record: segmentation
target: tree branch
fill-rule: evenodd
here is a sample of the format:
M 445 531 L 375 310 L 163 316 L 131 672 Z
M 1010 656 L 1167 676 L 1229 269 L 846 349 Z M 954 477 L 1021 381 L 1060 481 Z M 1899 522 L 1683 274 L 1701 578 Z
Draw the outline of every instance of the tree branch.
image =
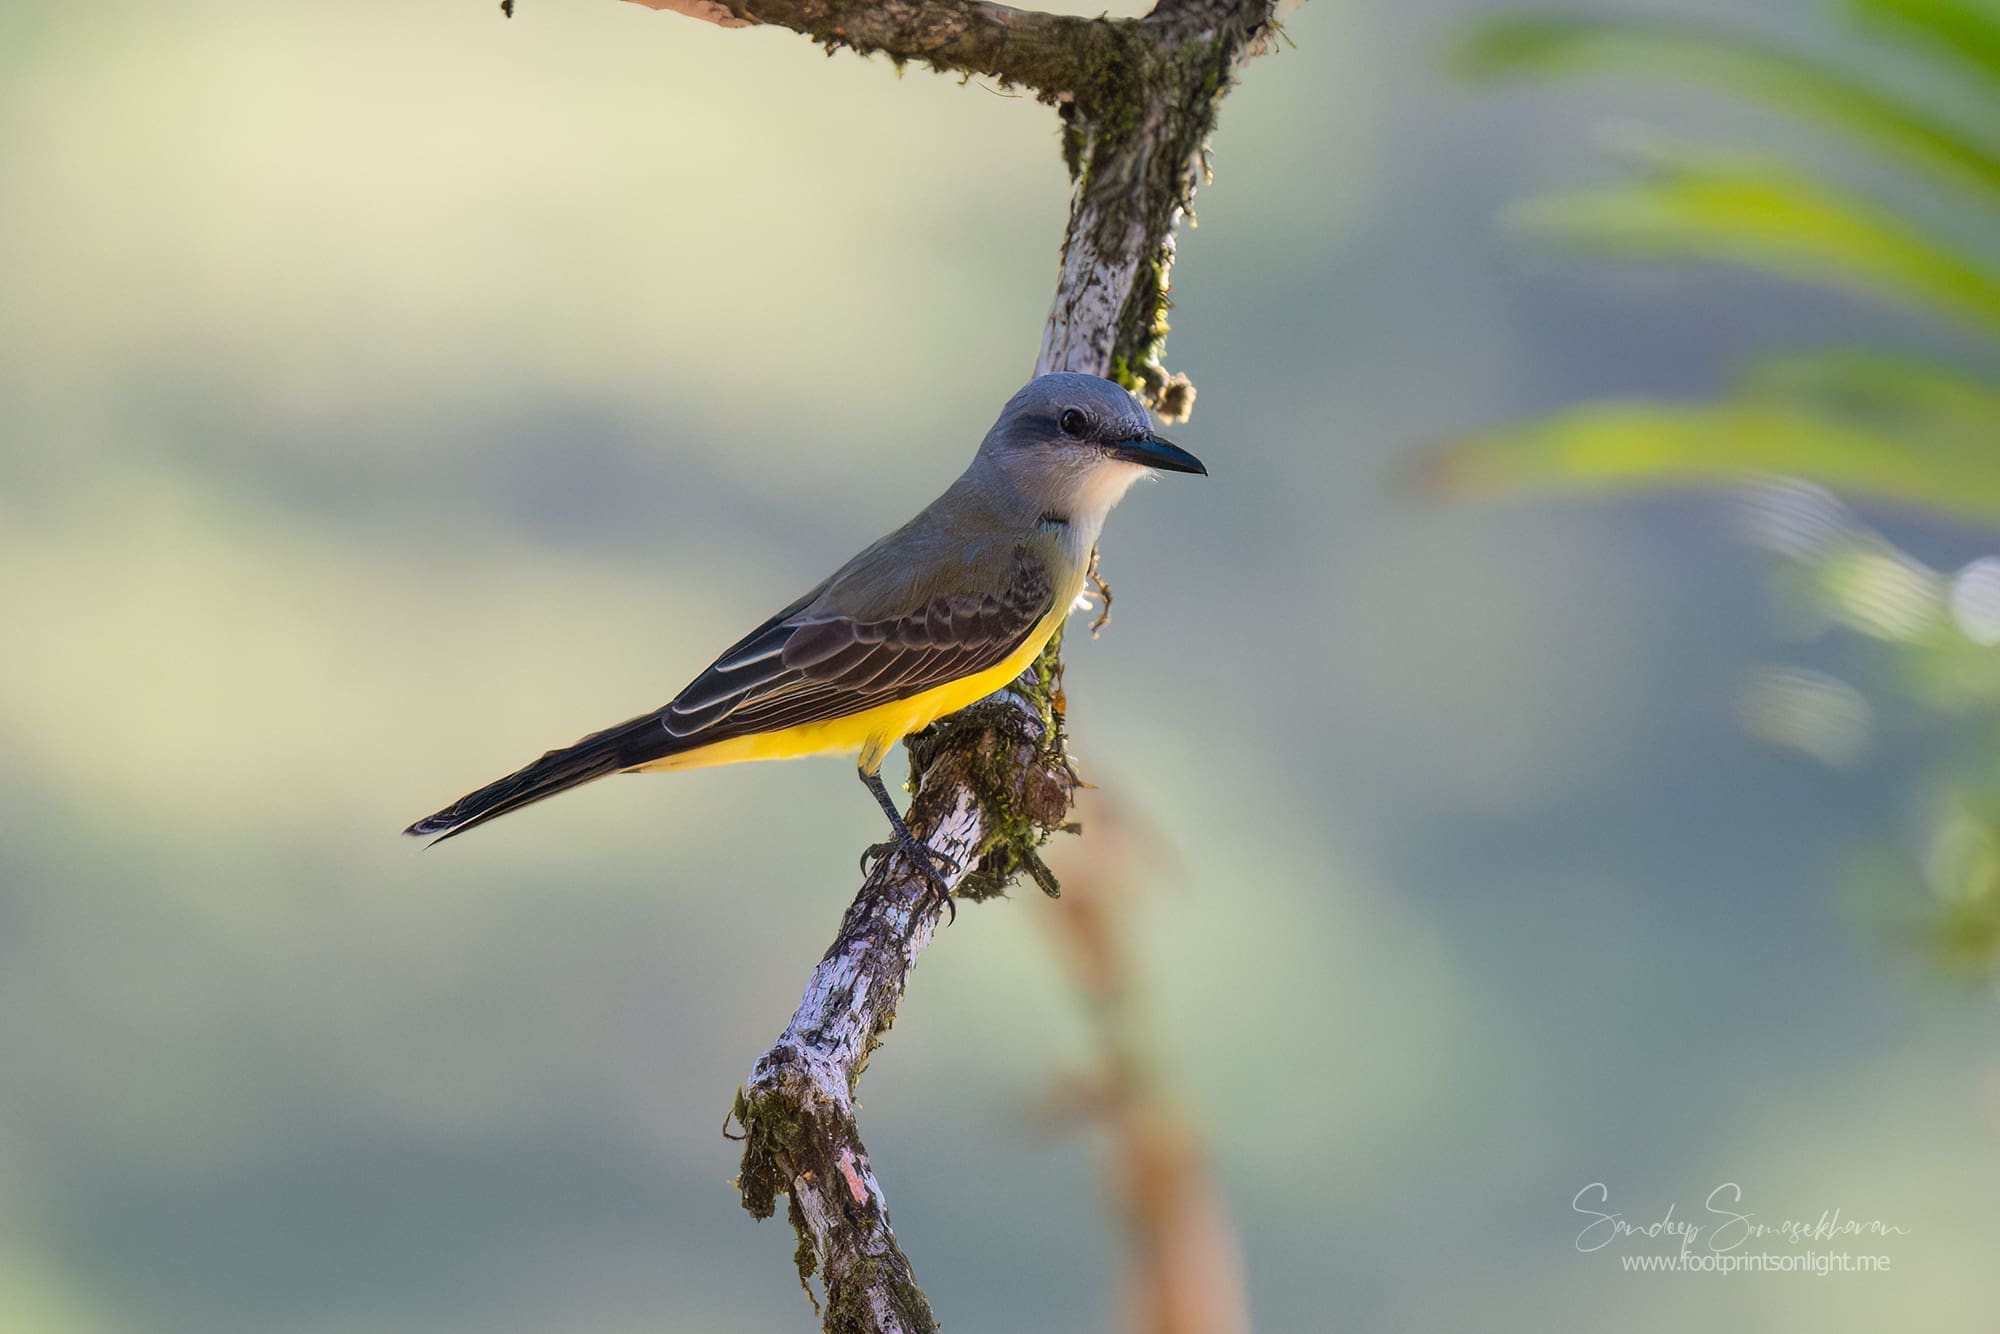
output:
M 1135 25 L 1131 20 L 1091 19 L 1016 9 L 984 0 L 727 0 L 736 14 L 751 21 L 788 27 L 831 49 L 851 47 L 864 53 L 881 52 L 897 62 L 921 61 L 936 70 L 981 75 L 1035 90 L 1044 101 L 1087 96 L 1101 83 L 1117 75 L 1122 51 Z
M 894 1020 L 909 971 L 933 936 L 942 906 L 927 882 L 896 856 L 878 862 L 843 919 L 835 940 L 811 975 L 803 999 L 779 1040 L 758 1059 L 731 1112 L 746 1138 L 738 1182 L 745 1208 L 760 1220 L 773 1215 L 777 1193 L 790 1195 L 789 1217 L 799 1238 L 796 1260 L 802 1285 L 818 1271 L 826 1288 L 825 1331 L 930 1334 L 938 1325 L 893 1234 L 883 1194 L 854 1119 L 853 1093 L 869 1056 Z M 1075 780 L 1064 751 L 1060 714 L 1048 703 L 1059 691 L 1044 674 L 1056 670 L 1053 647 L 1016 686 L 955 716 L 950 725 L 911 739 L 912 770 L 920 788 L 907 819 L 913 831 L 963 869 L 949 875 L 962 897 L 978 899 L 998 893 L 1025 860 L 1039 867 L 1032 847 L 1067 815 Z
M 1064 154 L 1074 185 L 1059 282 L 1035 369 L 1094 372 L 1127 384 L 1168 420 L 1184 419 L 1193 404 L 1193 386 L 1161 367 L 1175 230 L 1201 180 L 1217 107 L 1244 63 L 1268 48 L 1276 0 L 1164 0 L 1142 20 L 1083 19 L 1014 9 L 982 0 L 635 0 L 733 26 L 772 24 L 805 34 L 830 49 L 847 47 L 1030 88 L 1062 110 Z M 824 1328 L 844 1334 L 931 1334 L 937 1323 L 891 1228 L 884 1197 L 854 1120 L 854 1089 L 870 1055 L 894 1020 L 909 972 L 936 929 L 941 906 L 924 880 L 893 856 L 867 877 L 782 1036 L 755 1064 L 732 1110 L 745 1140 L 739 1183 L 744 1206 L 758 1219 L 772 1216 L 778 1194 L 788 1194 L 802 1284 L 818 1272 L 825 1287 Z M 1060 635 L 1014 686 L 910 739 L 913 801 L 907 822 L 920 839 L 971 871 L 950 876 L 962 899 L 988 898 L 1025 870 L 1051 895 L 1059 890 L 1035 850 L 1068 820 L 1076 779 L 1063 746 Z
M 1045 101 L 1067 100 L 1088 93 L 1119 74 L 1123 50 L 1138 28 L 1137 20 L 1091 19 L 1018 9 L 984 0 L 631 0 L 651 8 L 672 10 L 727 27 L 766 25 L 788 28 L 832 50 L 851 48 L 865 54 L 882 53 L 900 65 L 915 60 L 938 70 L 995 78 L 1004 85 L 1030 87 Z
M 1167 422 L 1186 419 L 1195 395 L 1186 377 L 1167 374 L 1159 360 L 1168 330 L 1169 278 L 1175 254 L 1175 232 L 1206 172 L 1206 154 L 1218 107 L 1243 65 L 1268 50 L 1277 6 L 1267 0 L 1163 0 L 1140 24 L 1144 56 L 1129 85 L 1109 104 L 1065 106 L 1065 153 L 1075 185 L 1058 289 L 1045 332 L 1036 371 L 1077 370 L 1108 376 L 1139 392 Z

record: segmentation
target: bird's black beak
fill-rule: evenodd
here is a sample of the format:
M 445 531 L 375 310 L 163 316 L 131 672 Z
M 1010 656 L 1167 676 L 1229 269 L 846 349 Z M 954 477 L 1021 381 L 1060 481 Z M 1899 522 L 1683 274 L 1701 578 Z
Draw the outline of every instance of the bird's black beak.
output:
M 1207 469 L 1196 457 L 1161 437 L 1150 432 L 1146 435 L 1114 443 L 1107 449 L 1111 457 L 1158 470 L 1206 475 Z

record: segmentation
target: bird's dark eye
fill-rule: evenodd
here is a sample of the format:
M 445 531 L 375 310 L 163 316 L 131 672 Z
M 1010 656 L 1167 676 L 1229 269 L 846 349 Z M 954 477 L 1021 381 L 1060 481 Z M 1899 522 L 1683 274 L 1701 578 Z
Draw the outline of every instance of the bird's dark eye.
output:
M 1075 408 L 1068 408 L 1061 413 L 1058 424 L 1064 434 L 1073 438 L 1082 438 L 1088 430 L 1088 420 L 1084 412 Z

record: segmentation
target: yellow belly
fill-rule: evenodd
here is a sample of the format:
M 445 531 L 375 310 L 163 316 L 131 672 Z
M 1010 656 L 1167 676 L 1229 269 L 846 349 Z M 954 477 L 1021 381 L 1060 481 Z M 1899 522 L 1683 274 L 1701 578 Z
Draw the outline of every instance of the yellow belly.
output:
M 737 737 L 685 751 L 635 768 L 627 772 L 665 772 L 766 759 L 785 759 L 819 754 L 860 752 L 860 768 L 875 773 L 889 750 L 902 738 L 1007 686 L 1033 662 L 1068 612 L 1070 599 L 1065 599 L 1037 626 L 1014 654 L 997 666 L 926 692 L 849 715 L 771 732 Z

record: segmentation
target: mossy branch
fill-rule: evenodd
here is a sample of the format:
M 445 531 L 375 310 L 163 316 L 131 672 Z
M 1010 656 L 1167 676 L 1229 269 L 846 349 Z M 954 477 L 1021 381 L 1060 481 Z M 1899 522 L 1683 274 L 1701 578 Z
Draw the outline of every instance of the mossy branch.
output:
M 727 26 L 782 25 L 832 50 L 843 47 L 1024 88 L 1061 109 L 1063 153 L 1074 183 L 1060 276 L 1035 371 L 1088 371 L 1124 382 L 1170 422 L 1189 414 L 1194 388 L 1162 367 L 1176 229 L 1202 180 L 1218 106 L 1244 63 L 1271 46 L 1279 0 L 1162 0 L 1143 20 L 1088 19 L 1019 10 L 981 0 L 634 0 Z M 761 1220 L 788 1194 L 802 1284 L 818 1275 L 825 1288 L 824 1328 L 842 1334 L 930 1334 L 938 1324 L 890 1227 L 886 1204 L 855 1123 L 853 1094 L 868 1058 L 893 1023 L 910 969 L 935 932 L 942 907 L 925 880 L 892 856 L 867 876 L 783 1035 L 756 1063 L 731 1112 L 745 1142 L 739 1183 L 745 1208 Z M 1077 780 L 1064 748 L 1059 637 L 1013 686 L 910 740 L 915 797 L 907 821 L 919 838 L 966 870 L 950 875 L 961 898 L 991 898 L 1024 871 L 1049 894 L 1059 889 L 1036 849 L 1067 824 Z
M 854 1117 L 853 1094 L 866 1063 L 895 1018 L 909 971 L 937 928 L 942 905 L 927 883 L 897 856 L 880 860 L 843 918 L 837 937 L 813 972 L 801 1003 L 780 1039 L 758 1059 L 731 1112 L 745 1145 L 738 1180 L 744 1207 L 759 1220 L 773 1215 L 779 1193 L 789 1194 L 800 1282 L 808 1286 L 816 1271 L 825 1287 L 824 1329 L 845 1334 L 930 1334 L 937 1322 L 892 1231 L 884 1198 Z M 950 877 L 968 899 L 998 894 L 1015 870 L 1036 860 L 1034 849 L 1067 814 L 1074 780 L 1063 749 L 1059 715 L 1053 709 L 1051 653 L 1011 689 L 958 715 L 949 725 L 912 741 L 913 767 L 920 790 L 908 817 L 912 829 L 963 869 Z
M 1023 10 L 981 0 L 722 0 L 736 16 L 753 23 L 786 27 L 831 50 L 850 48 L 864 54 L 884 54 L 899 65 L 916 61 L 936 71 L 990 77 L 1005 86 L 1031 89 L 1042 101 L 1094 101 L 1117 84 L 1129 62 L 1128 52 L 1139 27 L 1137 21 L 1085 18 Z

